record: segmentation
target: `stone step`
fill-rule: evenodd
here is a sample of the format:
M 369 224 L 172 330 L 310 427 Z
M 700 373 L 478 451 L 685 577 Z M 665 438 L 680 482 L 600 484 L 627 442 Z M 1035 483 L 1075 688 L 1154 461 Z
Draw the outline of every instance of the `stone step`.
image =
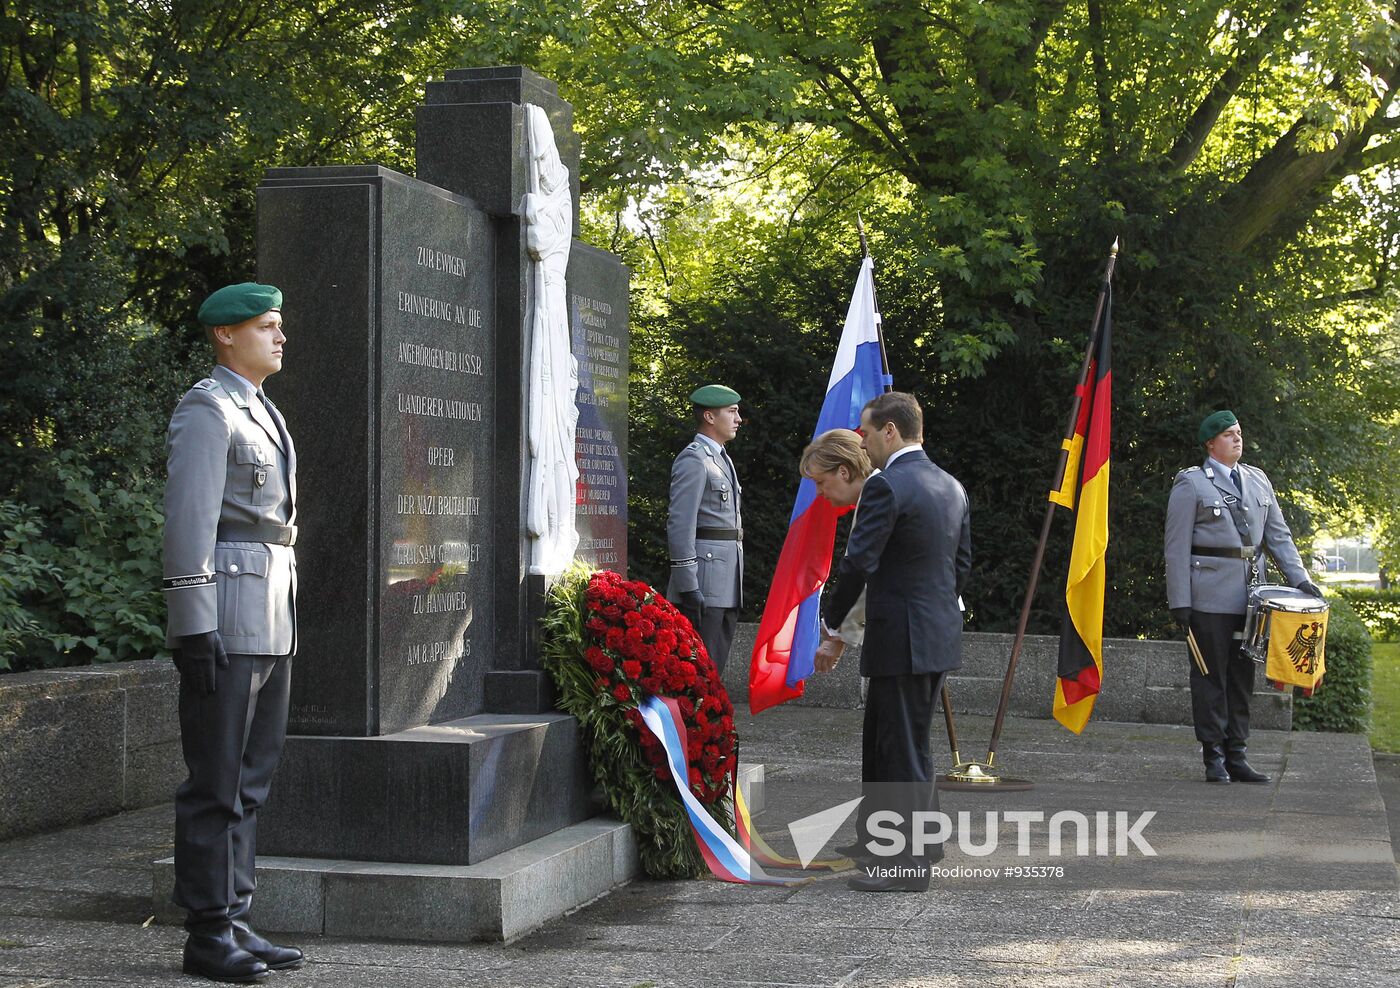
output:
M 257 928 L 280 933 L 451 942 L 510 941 L 642 874 L 631 825 L 599 815 L 471 865 L 414 864 L 268 855 L 259 855 L 252 921 Z M 174 859 L 164 858 L 153 863 L 153 911 L 162 922 L 179 925 L 184 913 L 170 901 L 174 885 Z M 760 813 L 766 804 L 764 764 L 740 763 L 737 777 L 751 812 Z
M 480 714 L 375 737 L 289 736 L 285 743 L 273 795 L 259 815 L 259 850 L 280 857 L 458 865 L 473 865 L 595 815 L 604 807 L 595 802 L 577 721 L 563 713 Z
M 304 933 L 351 938 L 450 942 L 511 941 L 641 875 L 632 827 L 613 818 L 600 816 L 565 828 L 472 865 L 430 865 L 266 856 L 260 856 L 252 920 L 257 928 L 284 934 Z M 184 914 L 169 901 L 174 883 L 173 857 L 154 863 L 153 886 L 155 913 L 162 922 L 181 923 Z

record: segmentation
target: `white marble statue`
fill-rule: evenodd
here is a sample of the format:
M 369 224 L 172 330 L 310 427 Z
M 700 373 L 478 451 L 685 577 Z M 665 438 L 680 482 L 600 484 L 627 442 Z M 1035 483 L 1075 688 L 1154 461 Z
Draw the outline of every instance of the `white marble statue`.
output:
M 528 411 L 529 472 L 526 527 L 531 541 L 530 573 L 554 576 L 569 567 L 578 543 L 575 516 L 576 485 L 579 475 L 576 463 L 576 442 L 578 370 L 572 351 L 566 272 L 572 240 L 572 199 L 569 173 L 560 158 L 548 116 L 538 105 L 525 105 L 529 153 L 528 192 L 522 200 L 521 213 L 525 221 L 532 293 L 528 322 L 530 337 Z

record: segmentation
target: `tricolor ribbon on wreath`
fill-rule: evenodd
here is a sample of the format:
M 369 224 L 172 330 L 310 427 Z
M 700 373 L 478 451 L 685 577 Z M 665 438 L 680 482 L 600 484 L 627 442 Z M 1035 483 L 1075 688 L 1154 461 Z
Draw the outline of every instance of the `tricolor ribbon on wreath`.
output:
M 638 707 L 644 724 L 664 748 L 673 782 L 687 814 L 697 846 L 710 872 L 721 880 L 743 884 L 790 885 L 810 880 L 802 877 L 778 878 L 766 874 L 762 865 L 779 868 L 802 868 L 799 860 L 776 854 L 754 830 L 737 778 L 733 778 L 733 786 L 737 840 L 707 811 L 691 790 L 688 779 L 686 727 L 676 698 L 646 696 Z M 836 869 L 850 865 L 848 860 L 811 862 L 808 868 Z

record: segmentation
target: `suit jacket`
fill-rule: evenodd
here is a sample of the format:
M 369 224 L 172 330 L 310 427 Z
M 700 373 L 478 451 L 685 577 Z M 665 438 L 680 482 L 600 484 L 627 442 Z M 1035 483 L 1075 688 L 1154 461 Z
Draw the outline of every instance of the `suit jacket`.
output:
M 714 540 L 696 538 L 697 527 L 742 530 L 741 500 L 742 488 L 731 476 L 723 456 L 708 442 L 697 437 L 678 454 L 672 467 L 667 533 L 671 567 L 667 595 L 673 601 L 679 601 L 681 593 L 699 588 L 708 607 L 730 608 L 742 605 L 743 549 L 742 540 Z
M 822 615 L 828 627 L 839 627 L 864 588 L 866 592 L 866 627 L 859 670 L 866 676 L 936 673 L 961 668 L 962 614 L 957 603 L 971 567 L 970 520 L 967 494 L 956 480 L 934 464 L 920 448 L 904 454 L 865 483 L 845 555 L 839 564 L 835 587 L 828 593 Z
M 219 365 L 210 377 L 198 382 L 178 403 L 167 431 L 168 477 L 164 503 L 163 587 L 168 609 L 167 646 L 176 647 L 180 636 L 218 630 L 229 653 L 287 655 L 296 649 L 294 533 L 296 453 L 279 412 L 265 407 L 250 384 Z
M 1192 547 L 1242 549 L 1246 544 L 1261 549 L 1274 559 L 1290 586 L 1309 579 L 1267 476 L 1261 469 L 1238 462 L 1244 491 L 1238 491 L 1227 474 L 1207 464 L 1188 468 L 1178 473 L 1169 498 L 1164 539 L 1168 602 L 1170 608 L 1187 607 L 1207 613 L 1245 614 L 1248 594 L 1249 561 L 1243 558 L 1228 558 L 1192 553 Z M 1236 517 L 1244 524 L 1246 535 L 1242 535 Z

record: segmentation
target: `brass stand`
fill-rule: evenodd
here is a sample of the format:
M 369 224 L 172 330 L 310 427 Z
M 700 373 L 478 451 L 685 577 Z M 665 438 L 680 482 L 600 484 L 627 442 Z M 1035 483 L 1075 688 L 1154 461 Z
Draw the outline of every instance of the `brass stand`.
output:
M 989 791 L 1002 792 L 1025 791 L 1034 788 L 1034 783 L 1028 779 L 1002 777 L 994 766 L 995 754 L 990 755 L 987 761 L 959 761 L 955 752 L 955 763 L 952 771 L 937 778 L 938 789 L 946 791 Z

